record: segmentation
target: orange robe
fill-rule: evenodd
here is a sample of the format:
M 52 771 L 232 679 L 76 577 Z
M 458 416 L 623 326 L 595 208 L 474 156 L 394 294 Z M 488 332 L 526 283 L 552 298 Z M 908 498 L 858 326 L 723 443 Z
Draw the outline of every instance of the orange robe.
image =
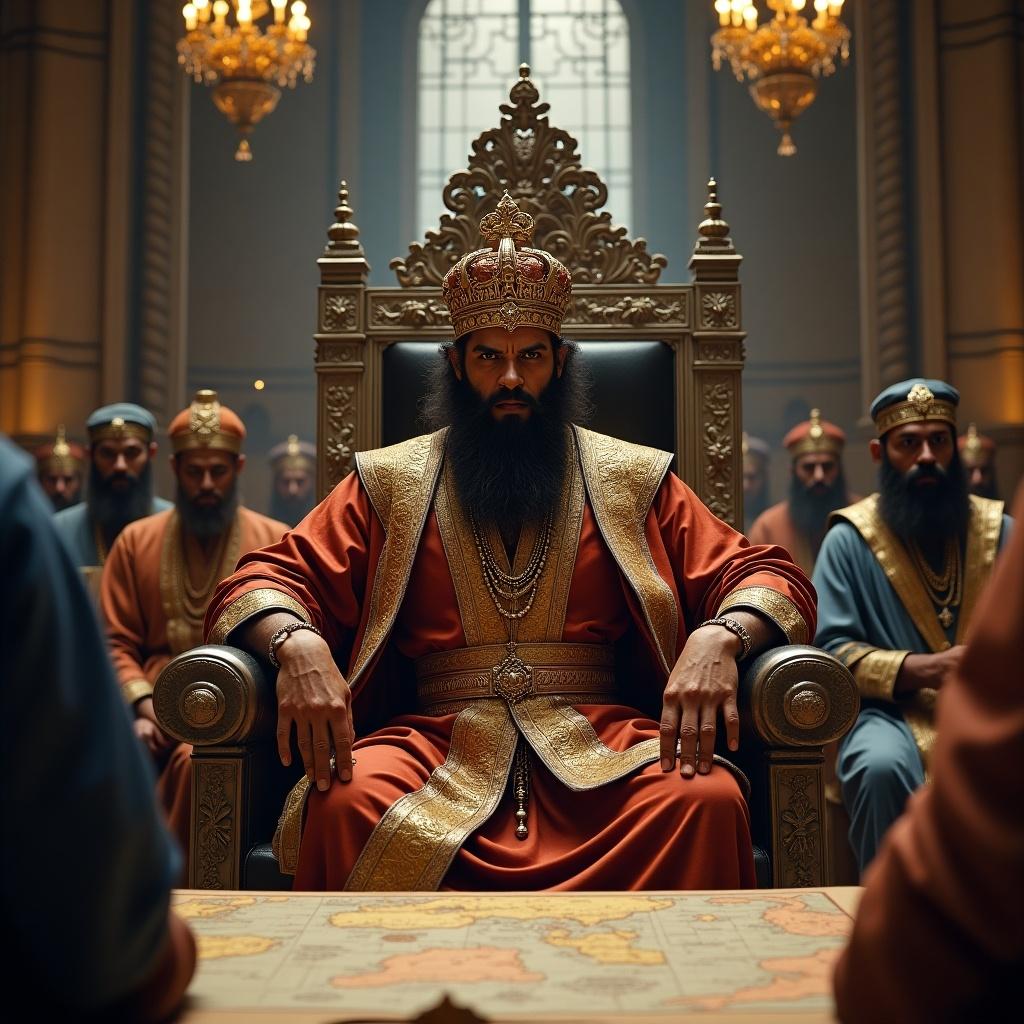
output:
M 168 636 L 168 620 L 161 589 L 162 556 L 167 529 L 175 513 L 172 509 L 133 522 L 125 528 L 114 543 L 104 566 L 101 584 L 100 604 L 112 660 L 122 689 L 142 680 L 152 686 L 163 667 L 180 651 L 174 650 Z M 178 743 L 160 769 L 157 791 L 171 826 L 187 854 L 188 849 L 190 806 L 190 745 Z M 240 525 L 239 553 L 243 554 L 279 540 L 289 527 L 241 506 L 237 511 Z M 199 645 L 202 636 L 195 636 L 194 643 Z
M 868 872 L 851 940 L 838 963 L 834 979 L 838 1017 L 845 1022 L 901 1021 L 905 1024 L 1002 1019 L 1019 1000 L 1024 964 L 1024 695 L 1021 684 L 1020 636 L 1024 627 L 1024 535 L 1024 485 L 1020 486 L 1014 508 L 1015 528 L 974 613 L 958 675 L 947 681 L 939 695 L 936 744 L 931 757 L 932 784 L 913 795 L 903 816 L 892 826 Z
M 514 803 L 507 792 L 492 817 L 463 843 L 443 880 L 445 889 L 608 889 L 744 887 L 755 884 L 747 809 L 734 775 L 717 764 L 708 775 L 687 780 L 654 764 L 594 791 L 573 793 L 535 763 L 531 781 L 528 840 L 515 839 Z M 429 512 L 399 614 L 381 658 L 359 680 L 354 697 L 357 763 L 351 784 L 334 781 L 326 794 L 310 791 L 295 883 L 297 889 L 341 889 L 376 823 L 396 799 L 419 788 L 447 756 L 455 716 L 431 717 L 417 713 L 409 659 L 466 646 L 457 597 L 435 512 Z M 371 618 L 369 595 L 385 539 L 384 528 L 355 472 L 280 543 L 242 559 L 235 575 L 221 585 L 207 613 L 207 633 L 219 640 L 233 602 L 255 590 L 280 592 L 284 607 L 302 608 L 325 635 L 340 666 L 350 666 Z M 676 658 L 690 629 L 715 613 L 727 596 L 740 588 L 759 588 L 792 613 L 790 639 L 806 643 L 814 628 L 814 593 L 808 580 L 779 549 L 757 548 L 711 514 L 682 481 L 670 474 L 662 483 L 643 524 L 655 569 L 672 590 L 678 614 Z M 623 705 L 577 705 L 604 743 L 617 750 L 657 735 L 664 679 L 640 604 L 603 541 L 589 504 L 585 507 L 568 597 L 562 641 L 617 645 Z

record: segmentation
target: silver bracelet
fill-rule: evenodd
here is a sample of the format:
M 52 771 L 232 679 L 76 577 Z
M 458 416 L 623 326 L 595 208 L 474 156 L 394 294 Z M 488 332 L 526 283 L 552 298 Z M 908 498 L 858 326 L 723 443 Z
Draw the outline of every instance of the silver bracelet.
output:
M 746 659 L 752 649 L 753 641 L 748 631 L 736 619 L 719 616 L 704 621 L 696 628 L 712 625 L 722 626 L 730 631 L 741 640 L 742 648 L 737 658 L 738 661 Z
M 277 670 L 281 667 L 277 657 L 277 650 L 286 639 L 294 632 L 298 630 L 309 630 L 322 637 L 323 635 L 317 627 L 310 623 L 303 621 L 296 621 L 287 624 L 276 631 L 271 638 L 268 647 L 268 660 Z

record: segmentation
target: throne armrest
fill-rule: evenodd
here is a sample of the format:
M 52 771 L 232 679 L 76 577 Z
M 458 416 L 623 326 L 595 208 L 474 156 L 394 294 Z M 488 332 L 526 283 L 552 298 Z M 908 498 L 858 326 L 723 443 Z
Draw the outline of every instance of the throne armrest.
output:
M 198 747 L 245 746 L 267 740 L 273 735 L 277 711 L 273 676 L 258 660 L 243 650 L 223 645 L 203 645 L 179 655 L 167 664 L 154 684 L 154 709 L 162 728 L 175 738 Z
M 250 654 L 229 646 L 204 645 L 179 655 L 166 665 L 154 684 L 154 708 L 161 727 L 174 738 L 192 744 L 191 815 L 189 846 L 189 886 L 206 889 L 240 889 L 245 879 L 244 867 L 249 850 L 271 837 L 285 796 L 301 769 L 301 762 L 285 770 L 281 764 L 274 744 L 277 708 L 273 673 Z M 288 881 L 281 879 L 273 886 L 279 888 Z
M 844 735 L 852 726 L 858 714 L 860 701 L 857 685 L 848 669 L 830 654 L 808 645 L 787 645 L 768 650 L 755 659 L 741 674 L 739 704 L 747 710 L 746 721 L 762 744 L 768 747 L 820 748 Z
M 755 843 L 770 850 L 773 886 L 781 888 L 831 885 L 828 853 L 830 842 L 824 792 L 824 747 L 844 735 L 853 726 L 860 708 L 859 692 L 851 673 L 835 657 L 808 645 L 778 646 L 762 654 L 741 672 L 739 695 L 742 735 L 740 750 L 727 755 L 741 766 L 752 780 L 751 825 Z

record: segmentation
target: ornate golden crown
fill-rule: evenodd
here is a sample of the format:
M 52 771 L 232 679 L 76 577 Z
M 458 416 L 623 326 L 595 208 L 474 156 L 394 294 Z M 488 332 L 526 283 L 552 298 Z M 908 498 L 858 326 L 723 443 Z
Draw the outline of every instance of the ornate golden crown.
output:
M 243 425 L 234 412 L 221 405 L 216 391 L 209 389 L 197 390 L 190 406 L 176 416 L 169 426 L 168 431 L 174 453 L 197 449 L 213 449 L 227 451 L 235 454 L 239 453 L 245 433 Z
M 480 222 L 480 236 L 493 244 L 493 248 L 477 250 L 466 255 L 446 274 L 442 284 L 442 296 L 449 309 L 456 338 L 476 329 L 499 325 L 510 332 L 520 326 L 534 326 L 559 335 L 571 298 L 571 275 L 562 263 L 545 251 L 526 247 L 534 233 L 534 218 L 520 209 L 506 191 L 494 212 L 487 215 Z

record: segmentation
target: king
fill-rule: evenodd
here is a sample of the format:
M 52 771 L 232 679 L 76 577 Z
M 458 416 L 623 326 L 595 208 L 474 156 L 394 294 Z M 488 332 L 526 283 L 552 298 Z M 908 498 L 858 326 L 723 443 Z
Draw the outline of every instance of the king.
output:
M 507 193 L 479 226 L 489 247 L 465 254 L 442 283 L 455 337 L 441 348 L 426 402 L 434 432 L 356 457 L 356 468 L 297 528 L 274 545 L 249 553 L 218 589 L 205 620 L 208 641 L 240 645 L 279 666 L 277 744 L 286 765 L 296 745 L 306 772 L 287 803 L 275 840 L 279 863 L 301 890 L 528 890 L 736 888 L 755 884 L 749 818 L 740 775 L 715 750 L 716 733 L 724 726 L 723 752 L 738 747 L 737 660 L 773 644 L 807 641 L 815 629 L 814 595 L 807 579 L 780 547 L 755 547 L 712 514 L 670 469 L 671 454 L 594 433 L 579 424 L 585 405 L 576 347 L 560 335 L 572 291 L 571 272 L 549 253 L 529 246 L 535 223 Z

